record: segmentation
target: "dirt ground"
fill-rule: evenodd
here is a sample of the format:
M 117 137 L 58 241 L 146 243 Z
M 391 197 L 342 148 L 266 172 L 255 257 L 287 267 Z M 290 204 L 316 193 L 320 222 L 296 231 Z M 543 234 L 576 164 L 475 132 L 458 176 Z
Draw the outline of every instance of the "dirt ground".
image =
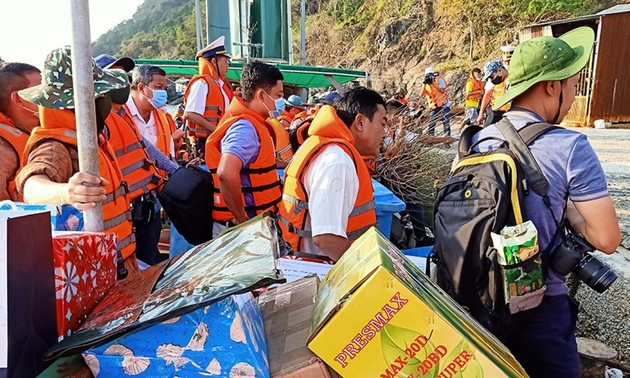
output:
M 630 249 L 630 129 L 604 129 L 582 128 L 572 128 L 576 131 L 581 132 L 587 136 L 601 162 L 607 177 L 609 191 L 615 202 L 618 217 L 623 237 L 622 244 L 626 249 Z

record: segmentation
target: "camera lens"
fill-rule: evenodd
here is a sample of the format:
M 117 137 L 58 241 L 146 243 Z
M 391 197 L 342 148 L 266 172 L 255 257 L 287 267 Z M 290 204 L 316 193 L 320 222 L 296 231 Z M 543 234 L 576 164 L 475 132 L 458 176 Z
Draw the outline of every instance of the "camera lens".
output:
M 617 275 L 607 265 L 591 255 L 590 253 L 587 253 L 576 268 L 576 273 L 577 277 L 588 285 L 592 289 L 596 291 L 600 294 L 607 290 L 610 285 L 617 279 Z

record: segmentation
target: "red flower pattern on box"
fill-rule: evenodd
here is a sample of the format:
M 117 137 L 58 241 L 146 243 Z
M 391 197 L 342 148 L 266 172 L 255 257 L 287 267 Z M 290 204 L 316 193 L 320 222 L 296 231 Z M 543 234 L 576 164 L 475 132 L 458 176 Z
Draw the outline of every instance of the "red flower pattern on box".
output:
M 103 298 L 110 287 L 116 282 L 116 235 L 103 233 L 71 232 L 53 232 L 53 253 L 55 277 L 58 333 L 61 338 L 68 335 L 77 330 L 90 313 Z

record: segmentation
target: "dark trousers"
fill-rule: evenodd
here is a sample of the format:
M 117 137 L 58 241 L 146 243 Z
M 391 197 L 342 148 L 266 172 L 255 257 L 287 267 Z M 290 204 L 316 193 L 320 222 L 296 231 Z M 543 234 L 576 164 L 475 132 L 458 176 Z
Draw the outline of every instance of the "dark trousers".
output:
M 580 364 L 575 335 L 578 307 L 566 294 L 558 296 L 545 296 L 543 302 L 538 307 L 522 314 L 526 319 L 521 325 L 508 339 L 506 344 L 531 378 L 576 378 L 580 376 Z
M 443 126 L 445 134 L 450 136 L 450 108 L 446 106 L 442 106 L 435 109 L 431 110 L 429 114 L 428 129 L 428 135 L 435 135 L 435 127 L 438 120 L 442 119 Z
M 427 222 L 422 204 L 418 203 L 407 203 L 406 210 L 405 210 L 410 217 L 410 220 L 413 226 L 415 239 L 416 239 L 416 246 L 422 246 L 431 245 L 435 242 L 432 236 L 427 234 L 427 227 L 430 226 Z
M 196 137 L 196 146 L 197 156 L 203 156 L 204 153 L 205 155 L 205 146 L 207 138 L 205 137 Z
M 505 112 L 501 111 L 494 111 L 490 105 L 486 109 L 485 113 L 486 115 L 483 127 L 498 123 L 501 119 L 503 116 Z
M 168 258 L 168 255 L 163 255 L 159 253 L 158 245 L 162 228 L 161 220 L 159 211 L 152 212 L 151 218 L 146 221 L 134 221 L 136 240 L 136 255 L 138 259 L 149 265 L 154 265 Z

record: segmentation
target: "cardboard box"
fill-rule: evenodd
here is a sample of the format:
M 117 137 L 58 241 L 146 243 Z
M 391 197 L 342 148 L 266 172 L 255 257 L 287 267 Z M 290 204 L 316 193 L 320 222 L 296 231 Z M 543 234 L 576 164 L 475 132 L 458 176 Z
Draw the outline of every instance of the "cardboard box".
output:
M 213 304 L 138 331 L 130 333 L 109 343 L 90 349 L 82 355 L 95 377 L 122 377 L 127 376 L 150 377 L 180 377 L 203 376 L 269 378 L 268 362 L 266 352 L 267 348 L 261 312 L 251 295 L 252 294 L 233 295 Z
M 290 256 L 278 259 L 280 269 L 285 279 L 290 283 L 300 279 L 314 274 L 318 276 L 320 280 L 323 280 L 327 273 L 332 269 L 333 265 L 326 263 L 304 260 L 300 258 L 294 258 Z
M 527 377 L 526 373 L 506 348 L 433 283 L 410 261 L 373 227 L 355 242 L 328 274 L 320 286 L 308 346 L 319 357 L 344 377 L 402 377 L 409 378 L 432 377 Z
M 57 319 L 57 329 L 60 340 L 78 330 L 81 325 L 92 311 L 103 298 L 107 292 L 116 282 L 116 235 L 107 233 L 69 232 L 53 232 L 53 255 L 55 279 Z
M 318 287 L 320 281 L 317 276 L 313 275 L 270 290 L 260 295 L 258 300 L 263 316 L 267 341 L 271 377 L 292 378 L 332 378 L 328 367 L 308 349 L 307 342 L 310 326 L 312 319 Z

